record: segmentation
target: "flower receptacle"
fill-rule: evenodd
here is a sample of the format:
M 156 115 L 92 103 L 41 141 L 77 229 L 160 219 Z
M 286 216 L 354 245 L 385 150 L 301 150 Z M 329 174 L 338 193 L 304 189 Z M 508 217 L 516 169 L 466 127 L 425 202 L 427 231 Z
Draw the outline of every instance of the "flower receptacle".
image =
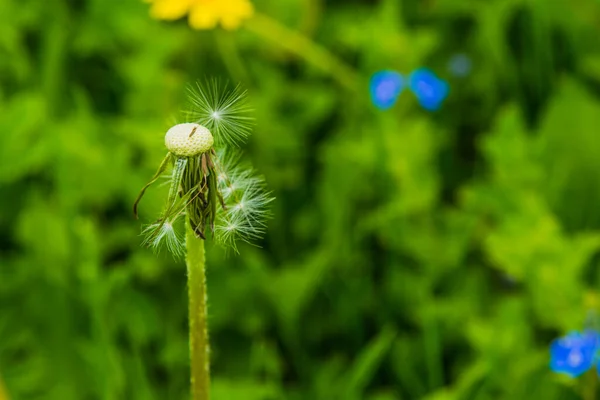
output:
M 165 145 L 170 152 L 179 157 L 192 157 L 207 152 L 213 147 L 214 139 L 210 131 L 204 126 L 194 123 L 182 123 L 174 126 L 169 129 L 165 136 Z

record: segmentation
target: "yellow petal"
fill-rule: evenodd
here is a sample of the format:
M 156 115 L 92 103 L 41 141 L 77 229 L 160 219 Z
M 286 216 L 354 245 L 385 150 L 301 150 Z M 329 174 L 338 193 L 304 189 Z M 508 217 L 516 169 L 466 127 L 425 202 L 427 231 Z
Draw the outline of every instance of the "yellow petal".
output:
M 236 7 L 240 16 L 246 18 L 253 16 L 254 12 L 254 8 L 252 3 L 250 1 L 246 0 L 232 0 L 233 3 L 237 3 Z
M 239 18 L 230 16 L 226 16 L 221 19 L 221 25 L 224 29 L 229 30 L 234 30 L 240 27 L 241 21 Z
M 240 18 L 239 16 L 235 15 L 226 15 L 228 16 L 223 16 L 221 20 L 221 25 L 224 29 L 229 30 L 234 30 L 238 28 L 241 24 L 245 18 Z
M 152 17 L 158 19 L 173 20 L 178 19 L 182 17 L 187 14 L 191 7 L 194 0 L 154 0 L 150 12 Z
M 189 23 L 192 28 L 197 29 L 211 29 L 215 28 L 219 20 L 219 16 L 218 11 L 215 7 L 208 6 L 208 4 L 199 4 L 201 5 L 196 5 L 190 10 L 189 19 Z
M 231 30 L 238 28 L 241 23 L 245 20 L 253 16 L 254 12 L 254 8 L 250 2 L 246 0 L 225 0 L 225 9 L 221 19 L 221 23 L 223 28 Z

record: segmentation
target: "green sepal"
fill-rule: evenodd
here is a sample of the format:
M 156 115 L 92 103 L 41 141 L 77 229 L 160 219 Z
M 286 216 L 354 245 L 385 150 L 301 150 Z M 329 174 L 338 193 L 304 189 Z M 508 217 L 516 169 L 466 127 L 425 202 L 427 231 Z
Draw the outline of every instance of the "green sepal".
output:
M 211 231 L 214 234 L 214 226 L 216 217 L 217 207 L 217 192 L 218 194 L 216 175 L 215 170 L 211 168 L 208 177 L 208 185 L 209 189 L 208 192 L 208 200 L 210 211 L 210 216 L 209 220 Z
M 133 212 L 136 219 L 138 219 L 138 213 L 137 209 L 138 205 L 147 189 L 160 178 L 161 175 L 165 170 L 172 157 L 170 151 L 163 160 L 160 165 L 157 171 L 150 181 L 143 187 L 136 199 L 133 206 Z

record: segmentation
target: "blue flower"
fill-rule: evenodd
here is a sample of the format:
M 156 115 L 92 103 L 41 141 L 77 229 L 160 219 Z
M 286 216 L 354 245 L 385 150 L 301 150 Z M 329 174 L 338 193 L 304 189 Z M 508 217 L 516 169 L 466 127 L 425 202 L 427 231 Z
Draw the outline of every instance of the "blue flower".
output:
M 597 352 L 600 348 L 600 336 L 597 331 L 590 330 L 586 330 L 583 334 L 578 332 L 572 332 L 565 336 L 553 341 L 550 347 L 551 358 L 550 367 L 554 372 L 563 373 L 573 377 L 579 376 L 590 369 L 596 361 L 596 356 Z
M 472 67 L 472 63 L 470 58 L 465 54 L 459 53 L 451 57 L 448 63 L 448 69 L 452 75 L 462 78 L 467 76 L 471 71 Z
M 390 108 L 395 104 L 398 97 L 404 87 L 404 79 L 401 74 L 394 71 L 384 70 L 376 73 L 371 77 L 370 84 L 370 89 L 371 99 L 374 105 L 380 109 L 385 110 Z
M 429 111 L 434 111 L 439 109 L 443 101 L 447 96 L 449 91 L 449 87 L 447 83 L 439 78 L 430 70 L 425 68 L 421 68 L 411 73 L 410 78 L 410 87 L 422 107 Z

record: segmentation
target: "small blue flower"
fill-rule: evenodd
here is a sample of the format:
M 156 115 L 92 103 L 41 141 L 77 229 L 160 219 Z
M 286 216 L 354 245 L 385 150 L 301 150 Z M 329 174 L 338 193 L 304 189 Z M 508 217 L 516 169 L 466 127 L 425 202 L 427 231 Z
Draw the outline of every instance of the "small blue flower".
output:
M 447 83 L 439 78 L 430 70 L 426 68 L 422 68 L 412 72 L 410 76 L 410 87 L 422 107 L 429 111 L 434 111 L 439 109 L 442 103 L 447 96 L 449 91 L 449 87 Z
M 394 71 L 384 70 L 376 73 L 371 77 L 370 84 L 370 89 L 371 99 L 374 105 L 381 110 L 385 110 L 390 108 L 395 104 L 398 97 L 404 87 L 404 79 L 400 73 Z
M 596 332 L 592 330 L 586 330 L 583 334 L 578 332 L 572 332 L 565 336 L 553 341 L 550 347 L 551 358 L 550 367 L 554 372 L 563 373 L 573 377 L 579 376 L 589 370 L 594 364 L 596 360 L 596 354 L 600 346 L 600 335 Z
M 452 75 L 462 78 L 468 76 L 472 69 L 472 64 L 471 60 L 467 55 L 462 53 L 454 54 L 450 59 L 448 63 L 448 69 Z

